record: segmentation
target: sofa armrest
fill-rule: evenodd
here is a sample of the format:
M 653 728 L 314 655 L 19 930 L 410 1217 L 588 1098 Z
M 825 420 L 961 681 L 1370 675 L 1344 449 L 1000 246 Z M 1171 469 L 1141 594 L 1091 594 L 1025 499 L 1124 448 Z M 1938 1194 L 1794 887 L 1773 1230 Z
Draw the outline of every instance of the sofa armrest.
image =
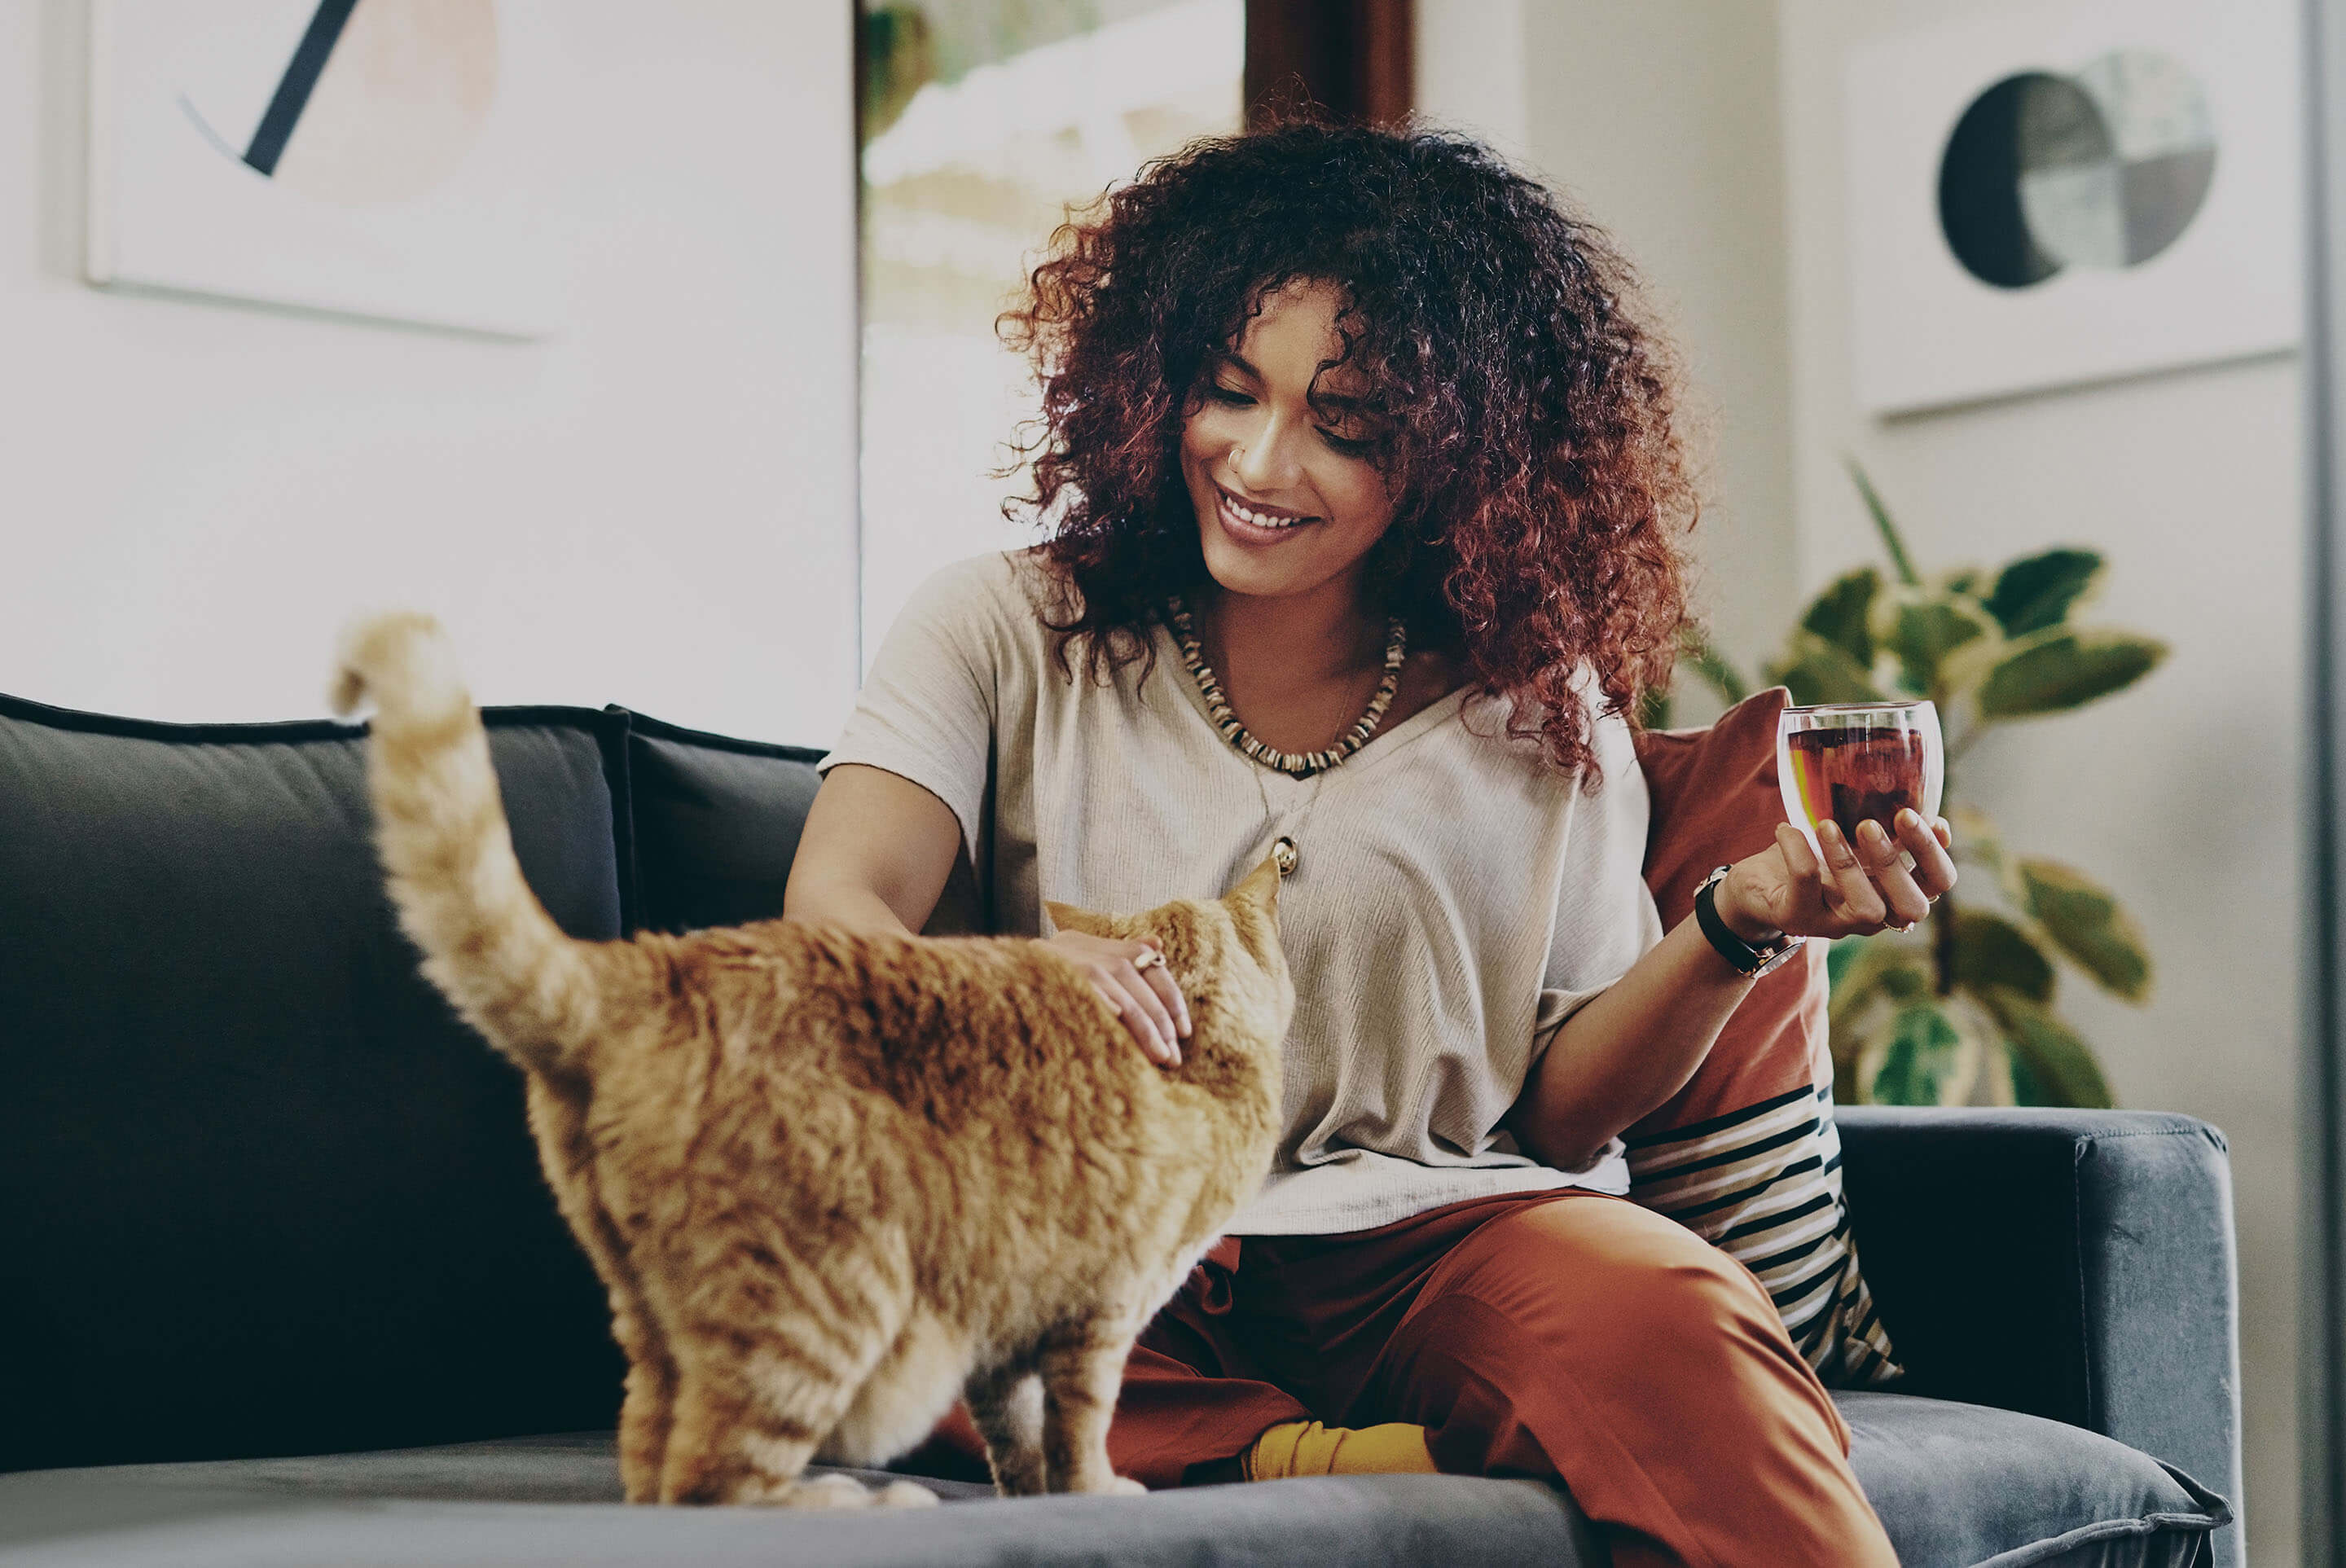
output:
M 1845 1187 L 1862 1265 L 1912 1392 L 2040 1415 L 2104 1433 L 2181 1469 L 2240 1505 L 2236 1259 L 2228 1148 L 2218 1129 L 2184 1115 L 2110 1111 L 1842 1107 L 1836 1112 L 1843 1146 Z M 2238 1552 L 2236 1529 L 2218 1552 L 2224 1559 Z

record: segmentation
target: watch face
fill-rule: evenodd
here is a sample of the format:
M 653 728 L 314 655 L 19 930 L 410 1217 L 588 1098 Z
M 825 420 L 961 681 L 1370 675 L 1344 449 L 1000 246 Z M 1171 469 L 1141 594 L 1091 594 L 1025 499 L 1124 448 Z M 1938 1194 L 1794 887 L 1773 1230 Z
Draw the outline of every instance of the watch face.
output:
M 1765 976 L 1792 958 L 1803 947 L 1805 939 L 1789 939 L 1781 950 L 1769 956 L 1751 973 L 1753 979 Z

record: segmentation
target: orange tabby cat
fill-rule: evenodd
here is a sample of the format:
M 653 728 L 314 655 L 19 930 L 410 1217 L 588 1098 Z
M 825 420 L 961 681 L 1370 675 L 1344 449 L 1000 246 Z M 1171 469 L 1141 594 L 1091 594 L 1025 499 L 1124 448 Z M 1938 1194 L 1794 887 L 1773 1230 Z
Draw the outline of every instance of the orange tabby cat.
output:
M 1158 941 L 1190 1005 L 1194 1032 L 1178 1070 L 1150 1065 L 1070 962 L 1032 940 L 871 937 L 787 921 L 604 943 L 565 937 L 522 880 L 483 730 L 445 638 L 428 618 L 396 615 L 361 625 L 345 640 L 334 705 L 347 714 L 370 694 L 379 708 L 368 756 L 379 847 L 403 928 L 424 953 L 424 972 L 488 1040 L 525 1071 L 530 1124 L 559 1207 L 606 1283 L 627 1373 L 618 1446 L 629 1501 L 849 1505 L 871 1500 L 849 1477 L 800 1481 L 809 1461 L 875 1465 L 922 1441 L 958 1394 L 968 1399 L 1003 1492 L 1139 1490 L 1110 1471 L 1105 1434 L 1132 1340 L 1266 1173 L 1276 1136 L 1279 1054 L 1294 998 L 1276 931 L 1277 871 L 1268 860 L 1220 902 L 1182 901 L 1121 920 L 1052 906 L 1061 927 Z M 879 1494 L 883 1503 L 934 1501 L 907 1481 Z

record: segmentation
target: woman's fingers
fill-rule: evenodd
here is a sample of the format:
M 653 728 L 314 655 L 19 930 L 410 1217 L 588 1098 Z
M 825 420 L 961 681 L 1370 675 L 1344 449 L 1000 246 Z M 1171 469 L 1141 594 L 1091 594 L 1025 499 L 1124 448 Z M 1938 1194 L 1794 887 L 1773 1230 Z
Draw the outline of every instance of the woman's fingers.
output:
M 1888 908 L 1883 920 L 1891 925 L 1905 926 L 1927 917 L 1931 900 L 1904 863 L 1899 843 L 1875 820 L 1868 819 L 1861 822 L 1858 832 L 1861 860 Z
M 1168 1032 L 1158 1023 L 1135 993 L 1148 993 L 1148 988 L 1135 975 L 1129 984 L 1125 983 L 1115 964 L 1104 962 L 1094 969 L 1093 983 L 1101 998 L 1130 1033 L 1148 1056 L 1161 1065 L 1172 1065 L 1178 1062 L 1178 1051 Z
M 1898 813 L 1896 820 L 1898 843 L 1912 859 L 1912 878 L 1925 895 L 1934 899 L 1950 890 L 1956 881 L 1957 871 L 1950 852 L 1952 834 L 1943 818 L 1927 825 L 1920 814 L 1909 809 Z
M 1168 1064 L 1178 1063 L 1179 1057 L 1177 1034 L 1172 1014 L 1141 970 L 1137 969 L 1132 960 L 1127 959 L 1111 965 L 1112 975 L 1133 1006 L 1139 1010 L 1155 1033 L 1162 1052 L 1151 1052 Z
M 1854 849 L 1835 822 L 1829 820 L 1818 826 L 1817 832 L 1825 869 L 1824 893 L 1828 909 L 1856 930 L 1869 930 L 1882 924 L 1888 909 Z
M 1187 1039 L 1192 1033 L 1192 1026 L 1186 1001 L 1167 967 L 1160 962 L 1141 970 L 1142 977 L 1163 1005 L 1171 1021 L 1177 1038 Z

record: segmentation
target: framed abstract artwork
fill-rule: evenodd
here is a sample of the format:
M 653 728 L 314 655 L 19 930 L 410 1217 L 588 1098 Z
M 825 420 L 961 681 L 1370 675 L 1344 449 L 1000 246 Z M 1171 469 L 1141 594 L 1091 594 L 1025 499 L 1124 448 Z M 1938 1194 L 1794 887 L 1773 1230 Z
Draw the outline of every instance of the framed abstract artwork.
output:
M 560 315 L 546 279 L 548 159 L 558 158 L 566 96 L 532 26 L 531 6 L 460 0 L 92 0 L 87 278 L 103 287 L 226 299 L 520 339 L 549 333 Z
M 2130 0 L 2129 5 L 2042 5 L 1855 46 L 1844 64 L 1846 195 L 1856 392 L 1869 412 L 1892 414 L 2290 349 L 2302 328 L 2297 9 L 2290 0 Z

